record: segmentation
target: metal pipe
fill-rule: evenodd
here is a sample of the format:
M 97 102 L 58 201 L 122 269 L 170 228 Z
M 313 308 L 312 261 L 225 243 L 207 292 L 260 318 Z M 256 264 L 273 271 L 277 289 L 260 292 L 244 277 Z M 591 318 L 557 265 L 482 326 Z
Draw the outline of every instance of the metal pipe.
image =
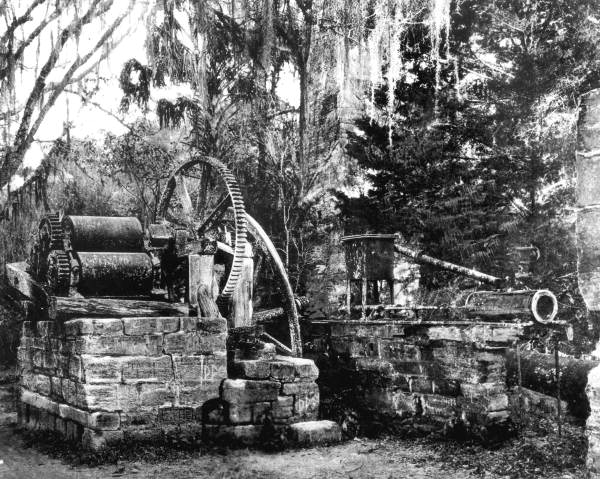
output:
M 413 250 L 397 243 L 394 246 L 396 251 L 411 258 L 418 263 L 428 264 L 460 274 L 467 276 L 482 282 L 499 286 L 503 284 L 506 281 L 501 278 L 486 274 L 473 269 L 468 268 L 435 258 L 422 253 L 422 252 Z
M 487 316 L 497 316 L 525 314 L 529 315 L 538 323 L 544 325 L 551 325 L 558 312 L 558 303 L 554 294 L 548 290 L 524 290 L 522 291 L 496 292 L 494 291 L 479 291 L 471 293 L 466 299 L 463 307 L 470 312 Z

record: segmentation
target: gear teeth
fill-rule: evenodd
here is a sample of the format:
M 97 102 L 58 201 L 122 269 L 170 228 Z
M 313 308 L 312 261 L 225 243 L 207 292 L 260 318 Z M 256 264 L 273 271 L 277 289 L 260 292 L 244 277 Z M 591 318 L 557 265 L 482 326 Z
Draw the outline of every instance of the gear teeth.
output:
M 218 301 L 222 304 L 228 303 L 236 287 L 242 272 L 247 240 L 247 225 L 245 208 L 242 193 L 236 179 L 229 169 L 221 162 L 213 158 L 202 156 L 194 159 L 182 165 L 171 175 L 166 188 L 161 197 L 158 210 L 160 215 L 164 218 L 175 187 L 175 176 L 182 173 L 186 170 L 199 163 L 202 163 L 210 166 L 217 171 L 225 184 L 233 206 L 235 229 L 235 234 L 232 263 L 228 277 L 224 287 L 219 296 Z
M 60 250 L 53 250 L 48 254 L 47 283 L 54 294 L 61 295 L 68 294 L 70 283 L 70 262 L 68 254 L 64 251 Z
M 47 231 L 48 238 L 48 242 L 49 250 L 57 250 L 62 248 L 63 244 L 64 233 L 60 219 L 59 214 L 57 213 L 46 215 L 46 217 L 40 222 L 40 236 L 43 231 Z
M 46 280 L 47 272 L 48 256 L 51 251 L 63 248 L 63 229 L 61 225 L 59 213 L 52 213 L 43 217 L 39 224 L 38 231 L 38 239 L 37 258 L 35 258 L 34 274 L 37 280 L 42 282 Z

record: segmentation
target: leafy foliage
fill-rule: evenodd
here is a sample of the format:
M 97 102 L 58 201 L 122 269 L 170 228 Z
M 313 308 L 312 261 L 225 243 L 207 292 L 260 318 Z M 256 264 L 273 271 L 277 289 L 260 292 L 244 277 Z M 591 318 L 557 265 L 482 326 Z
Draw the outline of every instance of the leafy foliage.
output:
M 598 84 L 597 30 L 590 29 L 588 13 L 599 7 L 594 0 L 573 3 L 559 0 L 517 2 L 509 0 L 490 3 L 465 0 L 452 9 L 450 37 L 438 46 L 459 62 L 435 63 L 436 55 L 424 24 L 410 26 L 401 47 L 405 76 L 395 87 L 394 130 L 391 146 L 386 129 L 388 120 L 386 87 L 375 92 L 378 115 L 358 119 L 355 131 L 350 131 L 347 151 L 365 170 L 371 188 L 358 198 L 339 195 L 348 233 L 400 231 L 437 257 L 483 269 L 500 276 L 515 275 L 515 247 L 531 245 L 539 249 L 541 258 L 524 279 L 529 287 L 553 287 L 565 304 L 563 319 L 580 320 L 583 306 L 574 284 L 575 261 L 574 224 L 568 205 L 573 204 L 576 98 L 583 91 Z M 450 280 L 444 272 L 429 272 L 429 286 L 444 285 Z

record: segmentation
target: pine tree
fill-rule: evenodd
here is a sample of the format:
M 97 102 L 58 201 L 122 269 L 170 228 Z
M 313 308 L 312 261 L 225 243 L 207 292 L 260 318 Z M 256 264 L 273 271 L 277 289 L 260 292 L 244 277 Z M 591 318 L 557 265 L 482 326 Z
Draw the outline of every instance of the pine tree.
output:
M 375 96 L 378 115 L 365 116 L 356 122 L 358 133 L 351 131 L 348 152 L 366 170 L 371 188 L 357 199 L 340 195 L 347 232 L 375 231 L 379 232 L 398 231 L 415 240 L 433 255 L 505 276 L 514 272 L 514 246 L 532 244 L 540 249 L 544 266 L 558 276 L 574 266 L 564 207 L 572 192 L 575 99 L 579 93 L 597 82 L 597 36 L 589 30 L 589 12 L 599 8 L 596 0 L 573 2 L 549 0 L 545 2 L 513 1 L 488 2 L 465 1 L 452 8 L 450 33 L 438 44 L 429 40 L 429 28 L 421 22 L 410 26 L 401 43 L 404 77 L 396 84 L 391 143 L 386 128 L 390 120 L 386 111 L 389 95 L 385 86 L 377 90 Z M 550 241 L 541 234 L 553 230 L 557 241 Z M 447 276 L 436 272 L 432 282 L 446 281 Z M 445 54 L 445 61 L 439 62 L 438 48 Z M 563 252 L 552 251 L 559 243 Z M 531 281 L 539 283 L 540 275 Z

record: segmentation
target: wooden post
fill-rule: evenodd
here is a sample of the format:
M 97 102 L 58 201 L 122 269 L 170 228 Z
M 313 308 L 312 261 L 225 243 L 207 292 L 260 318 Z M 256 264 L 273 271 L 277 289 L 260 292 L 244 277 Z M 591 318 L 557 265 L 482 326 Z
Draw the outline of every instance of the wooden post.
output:
M 361 248 L 362 259 L 361 272 L 361 320 L 366 320 L 366 314 L 367 292 L 367 280 L 367 263 L 366 246 L 363 244 Z
M 216 299 L 214 288 L 214 254 L 190 254 L 188 257 L 188 299 L 191 307 L 196 307 L 198 304 L 197 294 L 200 286 L 206 286 L 206 290 L 210 292 L 213 299 Z
M 361 318 L 362 320 L 366 320 L 366 312 L 367 292 L 367 285 L 368 287 L 367 281 L 368 281 L 366 277 L 363 277 L 361 281 Z
M 198 317 L 211 318 L 217 317 L 221 317 L 220 312 L 212 293 L 211 289 L 206 284 L 202 284 L 198 287 L 197 294 L 197 313 Z
M 232 312 L 229 326 L 232 328 L 251 326 L 254 324 L 252 320 L 253 308 L 252 300 L 253 296 L 254 264 L 252 246 L 247 242 L 244 257 L 242 272 L 239 281 L 233 293 L 232 300 Z
M 556 393 L 557 411 L 558 434 L 559 438 L 562 434 L 561 402 L 560 377 L 559 349 L 558 346 L 559 342 L 558 335 L 554 332 L 554 348 L 555 370 Z
M 346 295 L 347 293 L 346 302 L 347 310 L 349 317 L 351 313 L 351 284 L 352 284 L 350 279 L 346 279 Z

